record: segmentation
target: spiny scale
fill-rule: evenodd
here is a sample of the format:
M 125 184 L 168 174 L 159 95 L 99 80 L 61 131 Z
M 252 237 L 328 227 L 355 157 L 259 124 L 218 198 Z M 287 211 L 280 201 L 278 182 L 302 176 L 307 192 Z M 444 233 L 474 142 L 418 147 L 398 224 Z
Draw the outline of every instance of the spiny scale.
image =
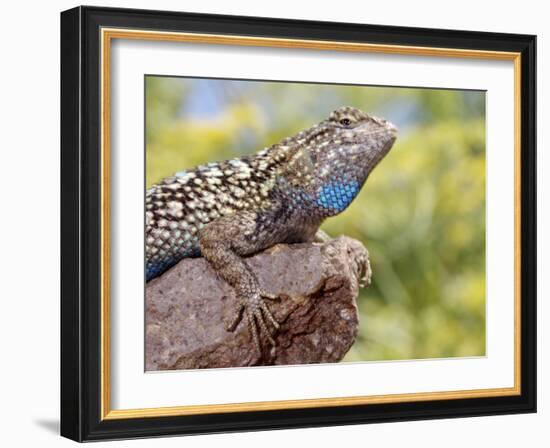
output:
M 209 163 L 188 171 L 182 171 L 171 177 L 165 178 L 162 182 L 151 187 L 146 194 L 146 256 L 147 260 L 146 273 L 147 281 L 159 275 L 183 258 L 200 256 L 200 249 L 198 243 L 198 232 L 208 223 L 222 216 L 230 215 L 239 210 L 252 208 L 261 209 L 266 206 L 269 194 L 269 189 L 274 177 L 274 160 L 265 156 L 265 152 L 253 157 L 244 157 L 218 163 Z

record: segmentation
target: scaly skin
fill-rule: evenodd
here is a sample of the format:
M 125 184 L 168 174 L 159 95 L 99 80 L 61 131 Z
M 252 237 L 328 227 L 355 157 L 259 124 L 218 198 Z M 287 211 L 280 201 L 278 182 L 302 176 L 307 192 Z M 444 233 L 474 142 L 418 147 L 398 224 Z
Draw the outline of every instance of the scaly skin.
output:
M 317 232 L 325 218 L 342 213 L 354 199 L 374 168 L 391 148 L 396 138 L 396 128 L 390 123 L 350 107 L 341 107 L 330 114 L 329 118 L 312 127 L 252 155 L 221 162 L 211 163 L 178 173 L 151 187 L 146 194 L 146 277 L 148 281 L 160 275 L 183 258 L 203 256 L 220 276 L 233 288 L 241 303 L 235 318 L 228 329 L 233 330 L 245 314 L 256 347 L 261 352 L 260 331 L 275 346 L 274 333 L 279 327 L 264 299 L 277 298 L 261 289 L 256 276 L 248 266 L 244 258 L 278 243 L 308 242 L 325 237 Z

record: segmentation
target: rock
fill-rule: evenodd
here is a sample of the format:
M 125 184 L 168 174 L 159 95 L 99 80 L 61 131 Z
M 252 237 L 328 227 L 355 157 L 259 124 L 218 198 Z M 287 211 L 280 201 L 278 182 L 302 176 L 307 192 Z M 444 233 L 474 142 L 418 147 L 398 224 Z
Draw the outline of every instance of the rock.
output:
M 257 353 L 244 318 L 234 332 L 227 331 L 226 326 L 232 320 L 238 302 L 230 286 L 220 279 L 204 258 L 185 259 L 161 276 L 149 282 L 146 288 L 146 370 L 164 370 L 337 362 L 342 359 L 353 343 L 358 332 L 358 316 L 356 300 L 358 294 L 359 280 L 363 277 L 370 281 L 370 269 L 367 252 L 360 242 L 346 237 L 340 237 L 323 244 L 313 243 L 287 245 L 279 244 L 246 260 L 256 274 L 261 285 L 266 291 L 279 295 L 279 299 L 267 302 L 273 314 L 282 326 L 276 334 L 277 347 L 272 347 L 262 336 L 263 356 Z

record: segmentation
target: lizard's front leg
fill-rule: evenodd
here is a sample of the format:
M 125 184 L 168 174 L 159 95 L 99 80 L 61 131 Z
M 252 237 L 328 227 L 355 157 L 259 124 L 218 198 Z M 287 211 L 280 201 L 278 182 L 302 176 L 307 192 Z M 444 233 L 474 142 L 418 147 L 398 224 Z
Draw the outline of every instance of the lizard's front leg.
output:
M 242 257 L 258 252 L 268 246 L 266 239 L 262 237 L 262 229 L 258 227 L 258 217 L 255 212 L 243 211 L 233 215 L 219 218 L 205 226 L 200 232 L 199 239 L 202 255 L 225 281 L 234 288 L 239 301 L 239 307 L 235 318 L 227 329 L 232 332 L 245 314 L 256 347 L 262 353 L 258 328 L 264 333 L 272 345 L 276 345 L 272 334 L 279 326 L 269 309 L 264 299 L 273 299 L 277 297 L 262 290 L 255 275 Z M 270 330 L 268 325 L 272 326 L 275 330 Z

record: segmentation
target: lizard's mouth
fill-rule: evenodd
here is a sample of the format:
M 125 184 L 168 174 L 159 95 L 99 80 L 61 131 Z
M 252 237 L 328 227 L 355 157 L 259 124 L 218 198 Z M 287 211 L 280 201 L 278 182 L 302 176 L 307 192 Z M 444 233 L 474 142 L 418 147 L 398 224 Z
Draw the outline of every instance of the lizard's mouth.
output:
M 385 130 L 391 134 L 395 137 L 396 137 L 398 132 L 398 128 L 392 123 L 390 122 L 386 122 L 385 125 Z
M 363 144 L 359 143 L 360 151 L 359 151 L 364 158 L 363 159 L 369 167 L 369 171 L 373 169 L 386 155 L 392 148 L 397 138 L 397 128 L 392 123 L 384 121 L 377 127 L 373 129 L 372 126 L 364 130 L 360 134 Z
M 397 138 L 398 131 L 396 126 L 389 122 L 385 122 L 373 130 L 372 126 L 365 125 L 363 130 L 361 127 L 357 128 L 358 134 L 358 138 L 355 144 L 361 146 L 362 148 L 360 152 L 368 151 L 372 153 L 378 153 L 383 156 L 390 150 Z
M 397 138 L 397 129 L 394 130 L 396 131 L 392 131 L 385 142 L 384 143 L 380 151 L 379 150 L 380 158 L 380 159 L 386 155 L 390 150 L 393 146 Z
M 393 123 L 389 122 L 385 122 L 374 129 L 368 124 L 359 127 L 356 129 L 360 130 L 360 134 L 363 138 L 366 137 L 371 137 L 382 134 L 386 134 L 389 138 L 393 137 L 393 141 L 397 137 L 398 129 Z M 360 129 L 364 126 L 364 130 Z

